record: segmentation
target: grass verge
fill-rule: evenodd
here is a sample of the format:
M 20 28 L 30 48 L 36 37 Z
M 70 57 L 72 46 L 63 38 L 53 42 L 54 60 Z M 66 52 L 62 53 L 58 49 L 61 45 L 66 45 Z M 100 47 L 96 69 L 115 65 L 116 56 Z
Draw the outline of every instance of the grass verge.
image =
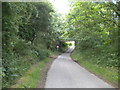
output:
M 10 88 L 37 88 L 40 81 L 41 79 L 42 81 L 43 76 L 42 78 L 43 71 L 46 66 L 49 62 L 53 61 L 53 59 L 51 58 L 47 58 L 43 60 L 42 60 L 36 64 L 32 66 L 31 67 L 20 79 L 16 82 L 16 84 L 11 86 Z M 61 53 L 57 52 L 51 52 L 50 55 L 53 56 L 53 55 L 56 56 Z
M 98 76 L 98 77 L 103 79 L 103 80 L 107 82 L 113 86 L 117 88 L 118 86 L 118 70 L 114 68 L 107 67 L 100 65 L 95 64 L 94 61 L 95 60 L 89 60 L 91 61 L 85 60 L 86 59 L 82 56 L 85 56 L 83 54 L 76 50 L 72 52 L 74 53 L 71 54 L 71 56 L 73 59 L 74 60 L 80 64 L 80 65 L 84 67 L 89 71 L 93 73 Z

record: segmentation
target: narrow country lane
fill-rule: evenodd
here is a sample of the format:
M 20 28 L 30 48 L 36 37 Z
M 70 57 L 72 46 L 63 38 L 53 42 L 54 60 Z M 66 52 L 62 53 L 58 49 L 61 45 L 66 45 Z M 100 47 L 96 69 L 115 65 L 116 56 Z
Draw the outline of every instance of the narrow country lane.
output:
M 70 54 L 73 51 L 74 47 L 73 45 L 67 52 L 62 54 L 63 55 L 58 56 L 58 57 L 53 63 L 48 73 L 46 82 L 45 87 L 46 88 L 113 88 L 113 87 L 102 80 L 82 67 L 71 59 Z

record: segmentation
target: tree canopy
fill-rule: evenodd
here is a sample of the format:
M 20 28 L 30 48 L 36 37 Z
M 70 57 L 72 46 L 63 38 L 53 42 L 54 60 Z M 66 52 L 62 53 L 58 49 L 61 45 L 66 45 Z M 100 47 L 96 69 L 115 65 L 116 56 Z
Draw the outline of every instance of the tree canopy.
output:
M 118 31 L 119 27 L 118 26 L 119 16 L 118 12 L 119 6 L 118 7 L 119 3 L 118 1 L 116 4 L 112 2 L 82 2 L 76 1 L 76 2 L 72 4 L 72 7 L 69 14 L 66 16 L 68 22 L 66 26 L 70 28 L 67 28 L 67 34 L 64 35 L 68 37 L 69 37 L 76 41 L 76 48 L 81 51 L 85 52 L 90 52 L 92 53 L 88 56 L 94 56 L 94 58 L 99 54 L 102 58 L 97 57 L 96 62 L 103 63 L 103 61 L 105 65 L 112 66 L 118 66 L 118 62 L 117 64 L 118 58 L 117 59 L 118 49 L 118 36 L 119 38 Z

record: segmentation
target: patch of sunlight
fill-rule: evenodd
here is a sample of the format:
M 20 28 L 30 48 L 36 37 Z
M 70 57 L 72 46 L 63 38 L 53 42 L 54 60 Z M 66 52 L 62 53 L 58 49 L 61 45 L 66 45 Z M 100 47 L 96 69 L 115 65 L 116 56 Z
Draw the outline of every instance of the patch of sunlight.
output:
M 58 12 L 62 14 L 67 14 L 68 13 L 70 8 L 69 3 L 69 1 L 67 0 L 49 0 L 55 7 Z

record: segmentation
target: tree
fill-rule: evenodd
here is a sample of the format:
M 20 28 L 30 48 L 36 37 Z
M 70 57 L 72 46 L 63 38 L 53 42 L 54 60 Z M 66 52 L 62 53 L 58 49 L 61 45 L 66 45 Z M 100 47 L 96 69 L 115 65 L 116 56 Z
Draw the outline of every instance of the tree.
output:
M 72 8 L 70 11 L 70 12 L 67 17 L 68 19 L 68 26 L 69 28 L 68 33 L 67 35 L 71 38 L 76 41 L 76 48 L 80 50 L 81 51 L 85 52 L 86 51 L 91 52 L 95 52 L 88 56 L 96 56 L 99 52 L 99 55 L 101 55 L 105 54 L 106 60 L 105 62 L 106 66 L 109 62 L 109 66 L 117 66 L 117 48 L 116 48 L 118 44 L 117 45 L 118 40 L 117 42 L 118 34 L 117 36 L 118 28 L 118 18 L 116 18 L 120 15 L 116 13 L 118 12 L 116 6 L 119 3 L 115 4 L 111 2 L 83 2 L 75 1 L 77 2 L 73 3 Z M 109 50 L 105 49 L 107 48 L 112 48 Z M 101 60 L 101 61 L 102 62 L 104 59 Z M 107 58 L 108 56 L 110 58 Z M 108 53 L 110 54 L 107 54 Z

